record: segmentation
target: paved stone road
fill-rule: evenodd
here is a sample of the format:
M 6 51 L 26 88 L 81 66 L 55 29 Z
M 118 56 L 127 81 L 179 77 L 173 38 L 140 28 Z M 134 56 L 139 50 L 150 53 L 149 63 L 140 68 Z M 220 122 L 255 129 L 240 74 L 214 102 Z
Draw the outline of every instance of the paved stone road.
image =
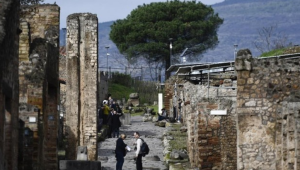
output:
M 165 128 L 154 126 L 154 123 L 150 122 L 142 122 L 142 116 L 135 116 L 131 118 L 131 125 L 122 126 L 120 129 L 120 134 L 123 133 L 127 135 L 127 138 L 123 141 L 133 150 L 135 140 L 133 136 L 134 131 L 138 131 L 143 139 L 146 141 L 150 149 L 150 153 L 145 157 L 143 157 L 143 170 L 168 170 L 163 160 L 163 150 L 164 148 L 162 142 L 162 138 Z M 116 164 L 116 160 L 113 151 L 115 148 L 117 138 L 109 138 L 104 141 L 99 143 L 98 159 L 101 163 L 104 170 L 115 170 Z M 136 170 L 134 159 L 133 161 L 135 151 L 131 150 L 133 151 L 128 152 L 125 158 L 125 161 L 123 166 L 123 170 Z

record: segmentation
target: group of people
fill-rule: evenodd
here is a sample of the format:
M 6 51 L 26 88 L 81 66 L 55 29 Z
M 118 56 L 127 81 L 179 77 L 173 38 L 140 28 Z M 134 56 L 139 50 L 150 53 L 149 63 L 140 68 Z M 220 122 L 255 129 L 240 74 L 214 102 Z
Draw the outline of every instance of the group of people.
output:
M 108 130 L 107 135 L 108 138 L 118 138 L 119 136 L 119 128 L 121 127 L 121 123 L 120 118 L 123 114 L 123 112 L 118 103 L 117 103 L 112 99 L 111 94 L 108 94 L 108 95 L 107 99 L 103 100 L 102 106 L 100 107 L 98 113 L 99 115 L 99 119 L 102 120 L 102 124 L 108 126 Z M 101 126 L 100 124 L 100 127 L 97 129 L 100 130 Z
M 115 152 L 117 161 L 116 166 L 116 170 L 122 170 L 122 169 L 124 162 L 124 158 L 126 155 L 127 151 L 130 151 L 130 148 L 124 142 L 125 138 L 126 140 L 126 136 L 125 134 L 121 134 L 119 139 L 116 142 L 116 147 Z M 142 154 L 140 153 L 142 144 L 143 144 L 143 140 L 140 137 L 140 136 L 139 132 L 134 132 L 134 134 L 133 135 L 136 140 L 134 144 L 135 145 L 136 145 L 135 159 L 136 163 L 136 170 L 141 170 L 143 169 L 142 164 Z
M 113 137 L 113 138 L 117 137 L 116 145 L 115 154 L 117 161 L 116 166 L 116 170 L 122 170 L 122 169 L 124 162 L 124 158 L 130 149 L 124 141 L 126 139 L 126 135 L 124 134 L 119 135 L 119 128 L 121 127 L 121 123 L 120 118 L 123 114 L 122 110 L 119 105 L 119 104 L 114 101 L 111 96 L 111 94 L 108 94 L 107 98 L 103 101 L 102 105 L 99 109 L 99 118 L 104 121 L 101 123 L 108 126 L 108 130 L 107 137 L 109 138 Z M 134 144 L 135 145 L 136 145 L 135 159 L 136 165 L 136 170 L 142 170 L 142 154 L 140 153 L 142 144 L 143 144 L 143 140 L 140 137 L 140 136 L 139 132 L 134 132 L 133 136 L 136 140 Z M 173 115 L 175 120 L 180 120 L 180 114 L 178 116 L 178 112 L 180 113 L 181 109 L 181 104 L 182 102 L 180 98 L 178 101 L 178 110 L 174 108 L 174 113 Z M 161 108 L 161 114 L 158 114 L 158 121 L 164 120 L 164 119 L 168 120 L 169 118 L 165 108 Z

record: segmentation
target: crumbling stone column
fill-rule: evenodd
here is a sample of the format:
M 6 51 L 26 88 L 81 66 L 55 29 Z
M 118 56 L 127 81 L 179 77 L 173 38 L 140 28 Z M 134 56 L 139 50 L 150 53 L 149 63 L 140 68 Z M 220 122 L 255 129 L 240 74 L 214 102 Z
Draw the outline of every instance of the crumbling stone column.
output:
M 19 27 L 19 15 L 20 5 L 18 0 L 0 0 L 0 68 L 0 170 L 15 170 L 19 169 L 18 167 L 19 137 L 19 113 L 18 109 L 19 93 L 19 85 L 18 68 L 17 66 L 19 62 L 18 57 L 18 50 L 19 46 L 18 44 L 20 31 L 18 27 Z
M 22 6 L 20 14 L 20 21 L 21 19 L 20 29 L 22 29 L 22 33 L 20 36 L 19 60 L 20 98 L 19 111 L 20 109 L 20 119 L 24 121 L 26 129 L 30 130 L 32 133 L 23 135 L 24 139 L 22 157 L 23 157 L 22 166 L 23 169 L 57 169 L 57 141 L 58 123 L 59 119 L 57 110 L 59 89 L 58 82 L 58 70 L 59 48 L 58 44 L 59 30 L 59 20 L 60 8 L 56 5 L 45 4 L 41 5 Z
M 67 50 L 66 48 L 67 56 L 67 75 L 66 116 L 66 127 L 67 149 L 66 158 L 72 160 L 76 159 L 76 152 L 77 146 L 87 146 L 88 150 L 88 160 L 96 160 L 97 152 L 97 81 L 98 33 L 98 20 L 96 15 L 88 13 L 77 13 L 68 16 L 67 21 Z

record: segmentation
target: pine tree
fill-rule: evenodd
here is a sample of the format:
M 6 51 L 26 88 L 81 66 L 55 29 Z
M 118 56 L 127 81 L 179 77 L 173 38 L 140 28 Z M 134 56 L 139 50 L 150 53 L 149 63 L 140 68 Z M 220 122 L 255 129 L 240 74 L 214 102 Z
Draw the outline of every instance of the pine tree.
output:
M 211 7 L 195 1 L 185 1 L 173 0 L 175 1 L 159 2 L 142 5 L 133 10 L 125 19 L 118 20 L 111 25 L 110 39 L 114 42 L 121 53 L 125 55 L 128 59 L 140 57 L 143 57 L 150 61 L 156 62 L 159 61 L 165 64 L 166 70 L 170 65 L 170 38 L 172 38 L 172 52 L 174 55 L 179 54 L 186 48 L 196 56 L 204 52 L 208 49 L 215 47 L 218 43 L 217 30 L 223 21 L 214 11 Z M 169 78 L 167 74 L 165 78 Z

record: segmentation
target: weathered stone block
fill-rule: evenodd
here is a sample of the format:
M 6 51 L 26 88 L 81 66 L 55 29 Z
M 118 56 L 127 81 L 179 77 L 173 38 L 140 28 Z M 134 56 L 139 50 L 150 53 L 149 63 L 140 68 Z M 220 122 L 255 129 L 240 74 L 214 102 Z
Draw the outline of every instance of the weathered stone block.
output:
M 60 170 L 101 170 L 101 162 L 97 161 L 83 161 L 67 160 L 61 160 L 60 163 Z
M 235 61 L 235 69 L 236 71 L 240 71 L 244 70 L 251 71 L 252 69 L 252 63 L 251 65 L 252 59 L 252 55 L 250 50 L 248 49 L 242 49 L 237 52 L 237 57 Z
M 133 104 L 132 105 L 137 107 L 138 105 L 139 107 L 139 99 L 128 99 L 127 105 L 128 104 L 129 105 Z
M 224 79 L 223 82 L 223 86 L 225 87 L 229 87 L 233 86 L 233 83 L 231 79 Z
M 123 116 L 120 117 L 121 124 L 124 125 L 131 125 L 131 114 L 127 113 L 124 113 Z
M 256 101 L 252 101 L 254 100 L 250 101 L 249 101 L 245 103 L 245 106 L 250 107 L 255 107 L 256 105 Z
M 129 96 L 130 99 L 138 99 L 139 98 L 139 94 L 137 93 L 131 93 Z

